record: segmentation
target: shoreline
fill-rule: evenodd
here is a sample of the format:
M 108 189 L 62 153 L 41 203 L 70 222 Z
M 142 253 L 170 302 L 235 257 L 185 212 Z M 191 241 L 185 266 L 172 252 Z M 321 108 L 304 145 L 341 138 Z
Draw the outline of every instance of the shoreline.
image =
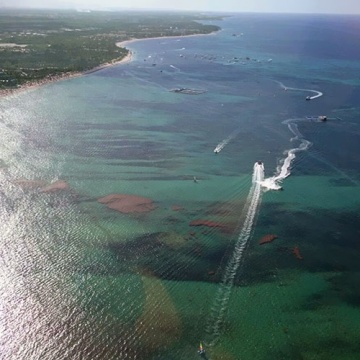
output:
M 82 76 L 93 73 L 114 65 L 130 63 L 132 60 L 132 52 L 129 50 L 126 56 L 120 60 L 116 60 L 106 63 L 100 65 L 92 69 L 81 72 L 65 72 L 59 75 L 52 76 L 50 77 L 35 81 L 31 81 L 17 88 L 11 89 L 0 89 L 0 98 L 16 94 L 27 90 L 34 89 L 52 83 L 73 78 Z
M 5 97 L 19 93 L 27 90 L 34 89 L 52 83 L 56 82 L 86 75 L 96 72 L 111 66 L 122 64 L 128 64 L 133 60 L 134 54 L 131 50 L 126 48 L 127 45 L 135 42 L 142 41 L 152 40 L 167 39 L 179 39 L 187 37 L 204 36 L 214 35 L 219 31 L 214 31 L 207 34 L 196 34 L 184 35 L 142 38 L 135 38 L 114 43 L 118 48 L 124 48 L 128 50 L 128 52 L 126 56 L 120 60 L 115 60 L 99 65 L 92 69 L 80 72 L 64 72 L 64 73 L 39 80 L 29 82 L 20 86 L 20 87 L 12 89 L 0 89 L 0 98 Z
M 126 40 L 119 42 L 116 43 L 116 46 L 124 48 L 129 44 L 140 41 L 156 40 L 167 39 L 178 39 L 191 37 L 206 36 L 214 35 L 218 33 L 222 29 L 205 34 L 196 34 L 184 35 L 164 36 L 153 37 L 145 38 L 134 38 Z

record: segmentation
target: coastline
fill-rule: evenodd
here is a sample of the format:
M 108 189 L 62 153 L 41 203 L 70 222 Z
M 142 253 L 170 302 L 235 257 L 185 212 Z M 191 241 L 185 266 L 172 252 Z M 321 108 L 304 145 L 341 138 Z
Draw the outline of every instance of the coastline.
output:
M 21 92 L 32 89 L 37 88 L 44 85 L 58 81 L 65 80 L 83 75 L 83 73 L 81 72 L 66 72 L 62 74 L 50 77 L 35 81 L 32 81 L 25 84 L 16 88 L 10 89 L 1 89 L 0 92 L 0 98 L 16 94 L 20 92 Z
M 86 71 L 80 72 L 65 72 L 60 75 L 53 76 L 39 80 L 29 82 L 17 88 L 11 89 L 0 89 L 0 98 L 8 96 L 24 91 L 32 89 L 55 82 L 69 79 L 90 74 L 108 67 L 119 64 L 124 64 L 132 62 L 132 52 L 129 50 L 126 56 L 120 60 L 114 60 L 110 62 L 102 64 L 92 69 Z
M 194 37 L 207 36 L 214 35 L 220 31 L 222 29 L 205 34 L 196 34 L 184 35 L 164 36 L 155 37 L 143 38 L 134 38 L 126 40 L 119 42 L 116 43 L 116 46 L 124 48 L 128 45 L 135 42 L 142 41 L 152 40 L 169 39 L 179 39 L 183 38 Z
M 207 34 L 193 34 L 187 35 L 167 36 L 159 37 L 139 38 L 135 38 L 115 43 L 116 46 L 120 48 L 124 48 L 128 50 L 127 55 L 123 58 L 119 60 L 114 60 L 100 65 L 92 69 L 80 72 L 65 72 L 60 75 L 53 76 L 39 80 L 29 82 L 17 88 L 11 89 L 0 89 L 0 98 L 5 97 L 19 93 L 28 90 L 32 89 L 55 82 L 59 81 L 66 80 L 77 77 L 82 76 L 96 72 L 111 66 L 122 64 L 126 64 L 130 63 L 133 59 L 133 52 L 125 47 L 132 43 L 140 41 L 152 40 L 161 39 L 179 39 L 187 37 L 202 36 L 207 36 L 216 34 L 219 31 L 214 31 Z
M 93 73 L 101 70 L 114 65 L 130 63 L 132 60 L 133 58 L 133 54 L 129 49 L 128 52 L 126 56 L 120 60 L 113 60 L 113 61 L 102 64 L 94 68 L 80 73 L 80 75 L 85 75 Z M 116 46 L 118 46 L 117 44 L 116 42 Z

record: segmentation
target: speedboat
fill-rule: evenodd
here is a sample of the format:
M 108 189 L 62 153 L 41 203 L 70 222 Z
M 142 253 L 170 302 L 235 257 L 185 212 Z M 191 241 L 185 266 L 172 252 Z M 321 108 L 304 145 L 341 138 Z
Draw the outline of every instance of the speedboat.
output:
M 198 349 L 198 354 L 203 357 L 205 356 L 205 349 L 204 349 L 202 344 L 201 341 Z
M 221 150 L 221 146 L 219 145 L 215 147 L 214 152 L 216 154 L 218 154 Z
M 311 100 L 311 98 L 312 97 L 308 96 L 306 98 L 307 101 Z

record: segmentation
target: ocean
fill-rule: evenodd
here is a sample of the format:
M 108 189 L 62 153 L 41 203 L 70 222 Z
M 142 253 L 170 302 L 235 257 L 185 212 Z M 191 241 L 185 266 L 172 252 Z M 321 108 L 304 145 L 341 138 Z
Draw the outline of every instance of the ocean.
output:
M 209 23 L 221 26 L 221 30 L 211 35 L 143 40 L 126 45 L 133 52 L 133 62 L 116 65 L 81 77 L 60 81 L 0 98 L 1 157 L 0 162 L 1 249 L 0 264 L 0 357 L 7 360 L 68 359 L 244 360 L 359 359 L 360 305 L 360 74 L 359 20 L 357 16 L 233 14 Z M 206 354 L 197 353 L 201 342 Z

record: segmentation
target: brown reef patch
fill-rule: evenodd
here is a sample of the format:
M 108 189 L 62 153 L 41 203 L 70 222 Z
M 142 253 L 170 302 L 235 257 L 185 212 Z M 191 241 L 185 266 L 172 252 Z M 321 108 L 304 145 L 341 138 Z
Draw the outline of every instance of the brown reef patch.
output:
M 302 260 L 303 258 L 301 254 L 298 246 L 295 246 L 292 250 L 292 252 L 295 256 L 297 259 Z
M 67 182 L 63 180 L 58 180 L 51 184 L 42 188 L 41 187 L 41 192 L 45 193 L 49 193 L 58 191 L 63 190 L 69 190 L 70 188 Z
M 276 239 L 278 238 L 278 236 L 274 234 L 266 234 L 268 235 L 264 235 L 260 240 L 259 243 L 260 245 L 265 244 L 271 242 Z
M 127 214 L 134 213 L 144 213 L 149 212 L 155 209 L 156 207 L 151 199 L 135 195 L 121 194 L 111 194 L 104 197 L 98 199 L 98 202 L 104 204 L 109 208 L 116 211 Z

